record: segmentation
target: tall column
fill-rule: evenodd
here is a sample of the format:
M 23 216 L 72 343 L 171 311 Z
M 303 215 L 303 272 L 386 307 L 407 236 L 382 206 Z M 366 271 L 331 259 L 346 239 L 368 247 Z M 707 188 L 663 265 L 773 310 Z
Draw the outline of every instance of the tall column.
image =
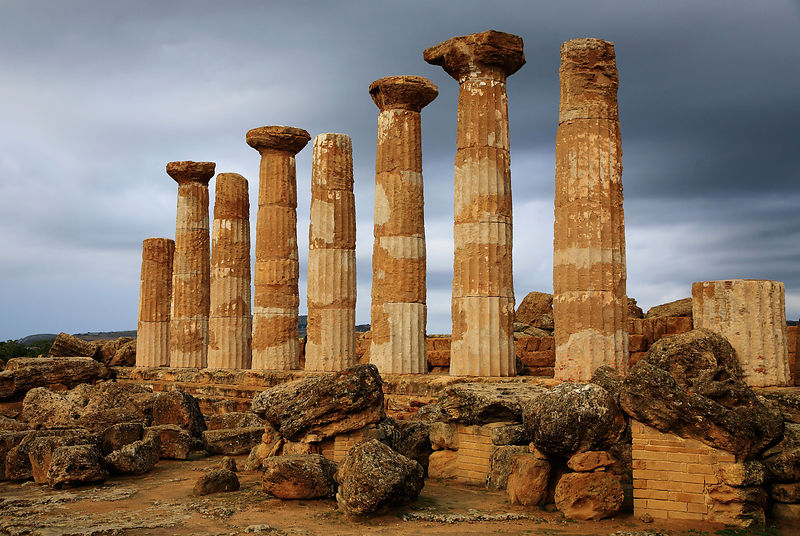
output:
M 727 338 L 735 350 L 747 383 L 752 386 L 785 386 L 790 384 L 790 375 L 786 334 L 785 303 L 785 290 L 783 282 L 766 280 L 723 280 L 717 281 L 694 282 L 692 286 L 692 298 L 693 320 L 695 328 L 705 328 L 721 334 Z
M 284 126 L 265 126 L 247 131 L 246 142 L 261 153 L 255 255 L 252 354 L 252 369 L 290 370 L 299 368 L 298 319 L 298 282 L 299 272 L 296 225 L 297 192 L 296 183 L 295 155 L 307 145 L 310 137 L 306 130 Z
M 597 367 L 609 365 L 623 372 L 627 369 L 628 351 L 625 247 L 620 132 L 617 96 L 619 81 L 613 44 L 599 39 L 574 39 L 561 46 L 560 86 L 561 90 L 556 146 L 553 299 L 556 353 L 555 378 L 563 380 L 588 381 Z
M 237 173 L 219 173 L 216 178 L 214 217 L 212 228 L 211 274 L 211 302 L 209 323 L 208 368 L 247 369 L 251 367 L 251 345 L 252 331 L 251 304 L 250 233 L 248 181 Z
M 167 172 L 178 184 L 177 212 L 172 286 L 173 290 L 169 334 L 170 367 L 185 367 L 204 368 L 207 363 L 208 323 L 210 300 L 210 248 L 208 212 L 209 204 L 208 182 L 214 176 L 215 162 L 178 161 L 167 164 Z
M 370 85 L 369 92 L 380 111 L 378 118 L 374 223 L 373 270 L 371 316 L 372 340 L 370 350 L 370 362 L 376 365 L 381 373 L 427 373 L 427 360 L 425 339 L 426 325 L 426 255 L 421 140 L 421 110 L 438 96 L 438 88 L 426 78 L 415 76 L 392 76 L 377 80 Z
M 512 264 L 512 213 L 509 144 L 509 132 L 506 79 L 524 65 L 523 42 L 519 36 L 491 31 L 456 37 L 425 50 L 424 57 L 428 63 L 438 65 L 459 82 L 457 149 L 455 161 L 454 222 L 454 269 L 452 303 L 451 375 L 512 376 L 516 374 L 513 335 L 514 298 Z
M 169 366 L 169 337 L 170 307 L 172 292 L 172 275 L 175 244 L 173 240 L 162 238 L 148 238 L 143 241 L 136 349 L 136 367 L 154 367 Z
M 352 148 L 351 138 L 345 134 L 325 133 L 314 138 L 311 186 L 307 299 L 308 315 L 305 369 L 313 371 L 339 371 L 356 364 L 355 341 L 356 270 L 355 247 L 356 235 Z

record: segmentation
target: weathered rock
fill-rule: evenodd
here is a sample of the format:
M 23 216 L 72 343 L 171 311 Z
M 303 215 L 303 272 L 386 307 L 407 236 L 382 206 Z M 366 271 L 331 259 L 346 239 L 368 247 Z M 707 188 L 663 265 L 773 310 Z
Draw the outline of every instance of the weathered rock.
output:
M 99 446 L 99 437 L 84 429 L 69 429 L 67 430 L 37 430 L 28 432 L 19 443 L 8 451 L 5 457 L 5 477 L 10 480 L 27 480 L 33 478 L 33 471 L 30 458 L 30 450 L 39 438 L 53 438 L 57 440 L 54 446 L 88 444 Z
M 534 320 L 531 330 L 538 330 L 533 332 L 526 331 L 535 336 L 551 336 L 555 326 L 554 315 L 550 313 L 549 314 L 545 314 Z M 544 332 L 544 334 L 540 334 L 539 331 Z
M 603 365 L 595 370 L 591 379 L 591 383 L 601 386 L 613 396 L 618 402 L 619 398 L 619 394 L 625 375 L 620 372 L 616 369 L 607 365 Z
M 567 461 L 567 466 L 574 471 L 579 472 L 590 472 L 596 469 L 608 467 L 612 465 L 614 461 L 607 451 L 586 451 L 574 455 Z
M 764 452 L 762 456 L 764 465 L 768 473 L 770 480 L 780 482 L 792 482 L 800 480 L 800 424 L 789 423 L 785 425 L 784 434 L 783 439 L 778 443 Z
M 126 445 L 106 456 L 104 460 L 110 471 L 116 474 L 124 474 L 139 475 L 144 474 L 151 470 L 158 462 L 160 455 L 160 442 L 149 441 L 147 442 L 141 440 Z
M 553 294 L 534 291 L 527 294 L 518 307 L 515 313 L 515 322 L 521 322 L 529 325 L 533 325 L 535 321 L 544 315 L 552 315 L 553 311 Z
M 723 483 L 736 487 L 747 486 L 759 486 L 764 482 L 765 476 L 765 468 L 763 464 L 754 460 L 740 463 L 713 464 L 715 473 Z
M 283 446 L 282 447 L 280 452 L 282 456 L 291 455 L 296 455 L 319 454 L 321 451 L 318 443 L 300 442 L 285 441 L 281 440 Z
M 140 423 L 119 423 L 106 428 L 101 435 L 102 440 L 101 451 L 106 455 L 126 445 L 142 439 L 144 432 L 144 426 Z
M 644 313 L 642 309 L 638 306 L 637 302 L 634 298 L 628 297 L 628 307 L 627 314 L 628 318 L 640 318 L 638 319 L 644 318 Z
M 53 451 L 47 474 L 47 482 L 50 487 L 58 488 L 105 482 L 108 474 L 103 464 L 102 454 L 96 445 L 74 445 L 58 447 Z
M 497 422 L 518 422 L 522 421 L 523 405 L 547 391 L 545 388 L 532 385 L 513 385 L 470 383 L 452 385 L 446 388 L 444 394 L 440 400 L 440 404 L 448 420 L 470 425 Z
M 107 366 L 131 366 L 129 363 L 128 365 L 122 364 L 122 365 L 114 363 L 114 358 L 121 348 L 128 346 L 133 342 L 133 351 L 134 361 L 131 363 L 135 363 L 135 339 L 130 337 L 120 337 L 120 338 L 109 340 L 94 341 L 94 345 L 99 346 L 99 351 L 96 355 L 95 358 Z
M 252 411 L 265 419 L 276 428 L 283 437 L 293 441 L 300 441 L 307 435 L 315 435 L 319 440 L 342 433 L 358 429 L 381 420 L 384 416 L 382 382 L 375 365 L 358 365 L 343 371 L 311 377 L 279 385 L 255 396 L 252 403 Z
M 227 469 L 216 469 L 204 473 L 196 482 L 193 489 L 193 495 L 200 496 L 220 492 L 238 491 L 240 484 L 238 477 L 234 472 Z
M 238 469 L 235 459 L 225 455 L 218 465 L 218 468 L 222 469 L 226 469 L 235 473 Z
M 28 435 L 29 431 L 0 431 L 0 480 L 6 480 L 7 478 L 5 470 L 7 453 L 16 447 Z
M 434 422 L 430 424 L 429 433 L 429 439 L 433 450 L 451 449 L 449 450 L 458 450 L 458 438 L 454 425 L 450 423 L 440 422 Z
M 28 358 L 19 357 L 8 360 L 5 368 L 0 374 L 0 400 L 12 399 L 20 397 L 35 387 L 60 386 L 71 388 L 83 383 L 92 383 L 110 376 L 109 368 L 89 357 Z
M 397 421 L 390 417 L 386 417 L 378 422 L 367 426 L 361 430 L 361 435 L 362 441 L 376 439 L 397 450 L 398 443 L 402 442 L 404 438 L 400 436 L 399 430 L 400 426 Z M 430 424 L 419 421 L 407 421 L 422 425 L 428 434 Z M 428 439 L 428 445 L 430 444 Z
M 21 431 L 28 430 L 31 428 L 27 423 L 1 415 L 0 416 L 0 432 L 7 431 Z
M 689 332 L 665 337 L 653 344 L 647 357 L 636 363 L 624 380 L 620 392 L 620 404 L 628 415 L 663 432 L 670 432 L 685 438 L 691 438 L 735 454 L 742 459 L 750 459 L 781 438 L 783 419 L 779 412 L 768 408 L 743 381 L 734 350 L 722 336 L 707 330 L 694 330 Z
M 430 431 L 430 426 L 426 423 L 406 421 L 401 421 L 396 424 L 395 434 L 393 434 L 391 447 L 397 452 L 419 463 L 427 474 L 427 470 L 429 457 L 433 450 L 429 437 Z
M 494 448 L 490 457 L 489 465 L 489 469 L 486 480 L 486 488 L 490 490 L 501 490 L 506 489 L 509 475 L 513 461 L 518 455 L 529 454 L 528 446 L 500 446 Z
M 644 317 L 647 318 L 670 317 L 692 317 L 692 298 L 690 297 L 659 305 L 650 308 Z
M 309 454 L 274 457 L 264 460 L 263 464 L 262 489 L 280 499 L 309 499 L 334 497 L 336 492 L 336 482 L 334 478 L 337 468 L 336 463 L 325 458 L 318 454 Z
M 145 438 L 149 434 L 158 434 L 160 444 L 159 457 L 162 459 L 173 459 L 184 460 L 188 459 L 190 452 L 194 449 L 195 439 L 185 430 L 177 425 L 166 424 L 150 427 L 145 429 Z
M 436 403 L 431 403 L 419 408 L 419 410 L 412 415 L 409 420 L 430 423 L 440 422 L 448 420 L 440 404 Z
M 563 383 L 544 393 L 525 407 L 524 422 L 527 431 L 537 449 L 547 455 L 570 456 L 577 453 L 593 450 L 605 450 L 620 439 L 626 428 L 625 419 L 617 403 L 608 391 L 595 384 L 583 384 Z
M 249 453 L 254 446 L 260 443 L 264 430 L 263 426 L 253 426 L 245 428 L 232 428 L 212 430 L 207 430 L 202 433 L 202 437 L 206 444 L 206 450 L 212 454 L 240 455 Z
M 249 412 L 229 412 L 227 413 L 217 414 L 206 416 L 206 420 L 207 430 L 213 430 L 231 428 L 243 428 L 257 426 L 264 427 L 265 421 L 256 414 Z
M 800 424 L 800 390 L 793 388 L 787 389 L 763 389 L 758 391 L 759 395 L 765 398 L 778 406 L 785 421 Z
M 375 513 L 397 505 L 404 504 L 413 500 L 418 496 L 424 484 L 424 470 L 417 462 L 395 452 L 391 448 L 376 440 L 372 440 L 360 444 L 353 448 L 339 465 L 335 478 L 339 486 L 336 498 L 340 510 L 347 515 L 357 516 Z
M 26 450 L 32 476 L 35 482 L 39 484 L 47 484 L 48 480 L 49 469 L 55 449 L 62 446 L 87 445 L 99 446 L 101 439 L 97 436 L 86 434 L 79 431 L 75 431 L 61 435 L 55 435 L 38 437 L 34 436 L 29 440 Z M 24 456 L 24 452 L 20 451 L 20 455 Z M 21 468 L 21 464 L 16 467 Z
M 528 445 L 530 440 L 523 424 L 508 424 L 503 426 L 499 426 L 491 430 L 491 439 L 493 444 L 498 446 L 511 445 Z
M 136 365 L 136 347 L 137 343 L 136 339 L 132 339 L 120 345 L 108 363 L 109 367 L 121 366 L 130 367 Z
M 780 483 L 771 485 L 770 490 L 770 494 L 771 498 L 779 502 L 796 504 L 800 502 L 800 482 L 795 482 L 791 483 Z
M 269 457 L 273 450 L 274 444 L 267 444 L 262 442 L 252 448 L 243 466 L 244 470 L 249 471 L 263 471 L 263 462 Z
M 429 456 L 428 477 L 434 479 L 452 479 L 458 477 L 458 452 L 450 450 L 436 450 Z
M 193 437 L 199 437 L 206 428 L 206 423 L 196 398 L 189 394 L 181 391 L 169 391 L 157 394 L 153 406 L 153 419 L 151 423 L 155 426 L 165 424 L 175 424 L 187 430 Z
M 622 487 L 618 476 L 605 472 L 594 472 L 590 473 L 568 473 L 563 475 L 558 482 L 555 492 L 555 505 L 567 518 L 578 520 L 597 520 L 612 517 L 620 511 L 624 497 Z
M 724 484 L 707 486 L 706 491 L 709 517 L 718 522 L 746 527 L 754 525 L 763 525 L 765 521 L 765 509 L 767 502 L 767 494 L 762 488 L 757 486 L 735 487 Z
M 78 338 L 72 335 L 63 332 L 58 334 L 49 351 L 47 356 L 54 357 L 80 357 L 101 358 L 102 345 L 95 344 Z
M 549 462 L 538 458 L 532 454 L 522 454 L 513 457 L 507 480 L 507 491 L 509 502 L 513 505 L 533 506 L 543 503 L 547 496 L 548 482 L 551 466 Z

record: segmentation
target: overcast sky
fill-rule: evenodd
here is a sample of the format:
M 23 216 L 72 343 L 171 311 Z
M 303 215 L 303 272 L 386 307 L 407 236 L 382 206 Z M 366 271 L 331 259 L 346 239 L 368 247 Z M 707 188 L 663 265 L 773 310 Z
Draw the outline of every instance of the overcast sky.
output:
M 565 39 L 594 36 L 614 42 L 619 66 L 629 293 L 645 308 L 689 295 L 692 281 L 734 278 L 775 279 L 786 282 L 788 319 L 800 317 L 800 133 L 800 7 L 797 1 L 446 1 L 131 1 L 1 0 L 0 9 L 0 340 L 42 332 L 74 332 L 136 329 L 141 240 L 152 236 L 174 237 L 177 184 L 164 173 L 171 160 L 214 160 L 218 172 L 239 172 L 249 179 L 254 227 L 259 155 L 244 142 L 247 129 L 279 124 L 305 128 L 312 135 L 342 131 L 353 138 L 358 229 L 358 323 L 369 323 L 376 125 L 378 111 L 367 92 L 371 81 L 387 75 L 421 74 L 439 86 L 440 96 L 423 111 L 423 157 L 428 255 L 428 332 L 449 333 L 457 82 L 422 59 L 423 49 L 453 36 L 494 29 L 522 36 L 528 63 L 508 80 L 514 208 L 514 267 L 517 302 L 533 289 L 551 292 L 555 133 L 557 128 L 559 47 Z M 297 156 L 301 304 L 305 304 L 311 144 Z

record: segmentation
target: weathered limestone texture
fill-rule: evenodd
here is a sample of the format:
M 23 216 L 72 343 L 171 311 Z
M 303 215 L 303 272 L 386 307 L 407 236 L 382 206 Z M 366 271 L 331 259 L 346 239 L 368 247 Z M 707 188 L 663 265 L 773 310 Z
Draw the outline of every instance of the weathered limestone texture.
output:
M 562 44 L 560 76 L 561 94 L 556 146 L 554 252 L 553 280 L 556 357 L 555 379 L 589 381 L 595 369 L 604 364 L 625 372 L 628 352 L 625 241 L 622 185 L 621 143 L 617 97 L 619 81 L 613 44 L 599 39 L 575 39 Z
M 426 326 L 426 255 L 421 140 L 421 109 L 438 97 L 438 88 L 426 78 L 414 76 L 392 76 L 377 80 L 370 85 L 369 92 L 379 109 L 377 141 L 372 293 L 370 362 L 378 367 L 381 373 L 427 373 L 425 332 Z
M 267 126 L 249 130 L 246 136 L 246 143 L 260 152 L 259 190 L 256 232 L 252 352 L 252 368 L 286 370 L 299 368 L 298 319 L 298 281 L 299 273 L 296 224 L 297 191 L 296 184 L 295 155 L 307 145 L 310 135 L 304 129 L 282 126 Z
M 747 383 L 752 386 L 785 386 L 790 384 L 790 375 L 786 334 L 785 303 L 785 288 L 782 282 L 766 280 L 723 280 L 717 281 L 694 282 L 692 286 L 692 297 L 694 324 L 696 328 L 705 328 L 721 334 L 728 339 L 735 350 Z
M 211 302 L 209 323 L 208 368 L 247 369 L 251 367 L 251 342 L 252 334 L 249 203 L 248 183 L 244 176 L 234 173 L 219 173 L 216 179 L 214 214 L 212 230 L 211 275 Z
M 210 245 L 208 212 L 209 206 L 208 182 L 214 176 L 215 162 L 178 161 L 167 164 L 167 172 L 178 184 L 178 191 L 175 248 L 173 267 L 172 298 L 169 333 L 170 367 L 183 367 L 204 368 L 207 363 L 208 326 L 210 302 Z
M 308 306 L 308 321 L 305 351 L 305 369 L 315 371 L 339 371 L 356 364 L 355 336 L 356 272 L 355 247 L 356 233 L 353 176 L 352 143 L 350 137 L 344 134 L 326 133 L 315 137 L 313 147 L 309 241 L 307 302 Z
M 172 276 L 175 245 L 174 240 L 163 238 L 148 238 L 143 241 L 136 349 L 136 367 L 152 367 L 169 366 L 169 337 L 170 307 L 172 292 Z
M 425 50 L 424 59 L 429 63 L 440 66 L 460 84 L 459 92 L 454 202 L 454 271 L 452 297 L 452 345 L 450 375 L 494 376 L 512 376 L 516 373 L 513 334 L 514 302 L 512 264 L 512 212 L 506 79 L 524 65 L 523 41 L 519 36 L 491 31 L 453 38 Z

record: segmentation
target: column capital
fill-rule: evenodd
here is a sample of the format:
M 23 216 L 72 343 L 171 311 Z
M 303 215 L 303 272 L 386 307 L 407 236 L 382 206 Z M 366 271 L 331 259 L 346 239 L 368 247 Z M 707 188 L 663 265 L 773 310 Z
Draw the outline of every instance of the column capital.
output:
M 615 52 L 613 43 L 596 38 L 581 38 L 564 42 L 561 46 L 561 64 L 559 72 L 561 81 L 560 114 L 560 122 L 570 120 L 587 118 L 604 119 L 618 119 L 617 93 L 619 85 L 619 76 L 616 64 Z
M 168 163 L 166 167 L 166 173 L 179 184 L 191 182 L 195 182 L 207 184 L 214 175 L 215 169 L 215 162 L 176 161 Z
M 493 78 L 504 78 L 514 73 L 522 67 L 525 63 L 522 38 L 518 36 L 493 30 L 489 30 L 484 32 L 455 37 L 426 49 L 423 55 L 425 61 L 431 64 L 440 66 L 451 76 L 460 82 L 468 78 L 478 76 L 489 76 Z
M 381 112 L 391 109 L 400 109 L 418 112 L 438 96 L 438 87 L 426 78 L 418 76 L 390 76 L 373 81 L 369 87 L 369 93 Z
M 260 152 L 271 149 L 286 152 L 295 155 L 307 145 L 311 138 L 309 134 L 306 130 L 299 128 L 284 126 L 265 126 L 252 129 L 247 132 L 246 139 L 247 144 Z

